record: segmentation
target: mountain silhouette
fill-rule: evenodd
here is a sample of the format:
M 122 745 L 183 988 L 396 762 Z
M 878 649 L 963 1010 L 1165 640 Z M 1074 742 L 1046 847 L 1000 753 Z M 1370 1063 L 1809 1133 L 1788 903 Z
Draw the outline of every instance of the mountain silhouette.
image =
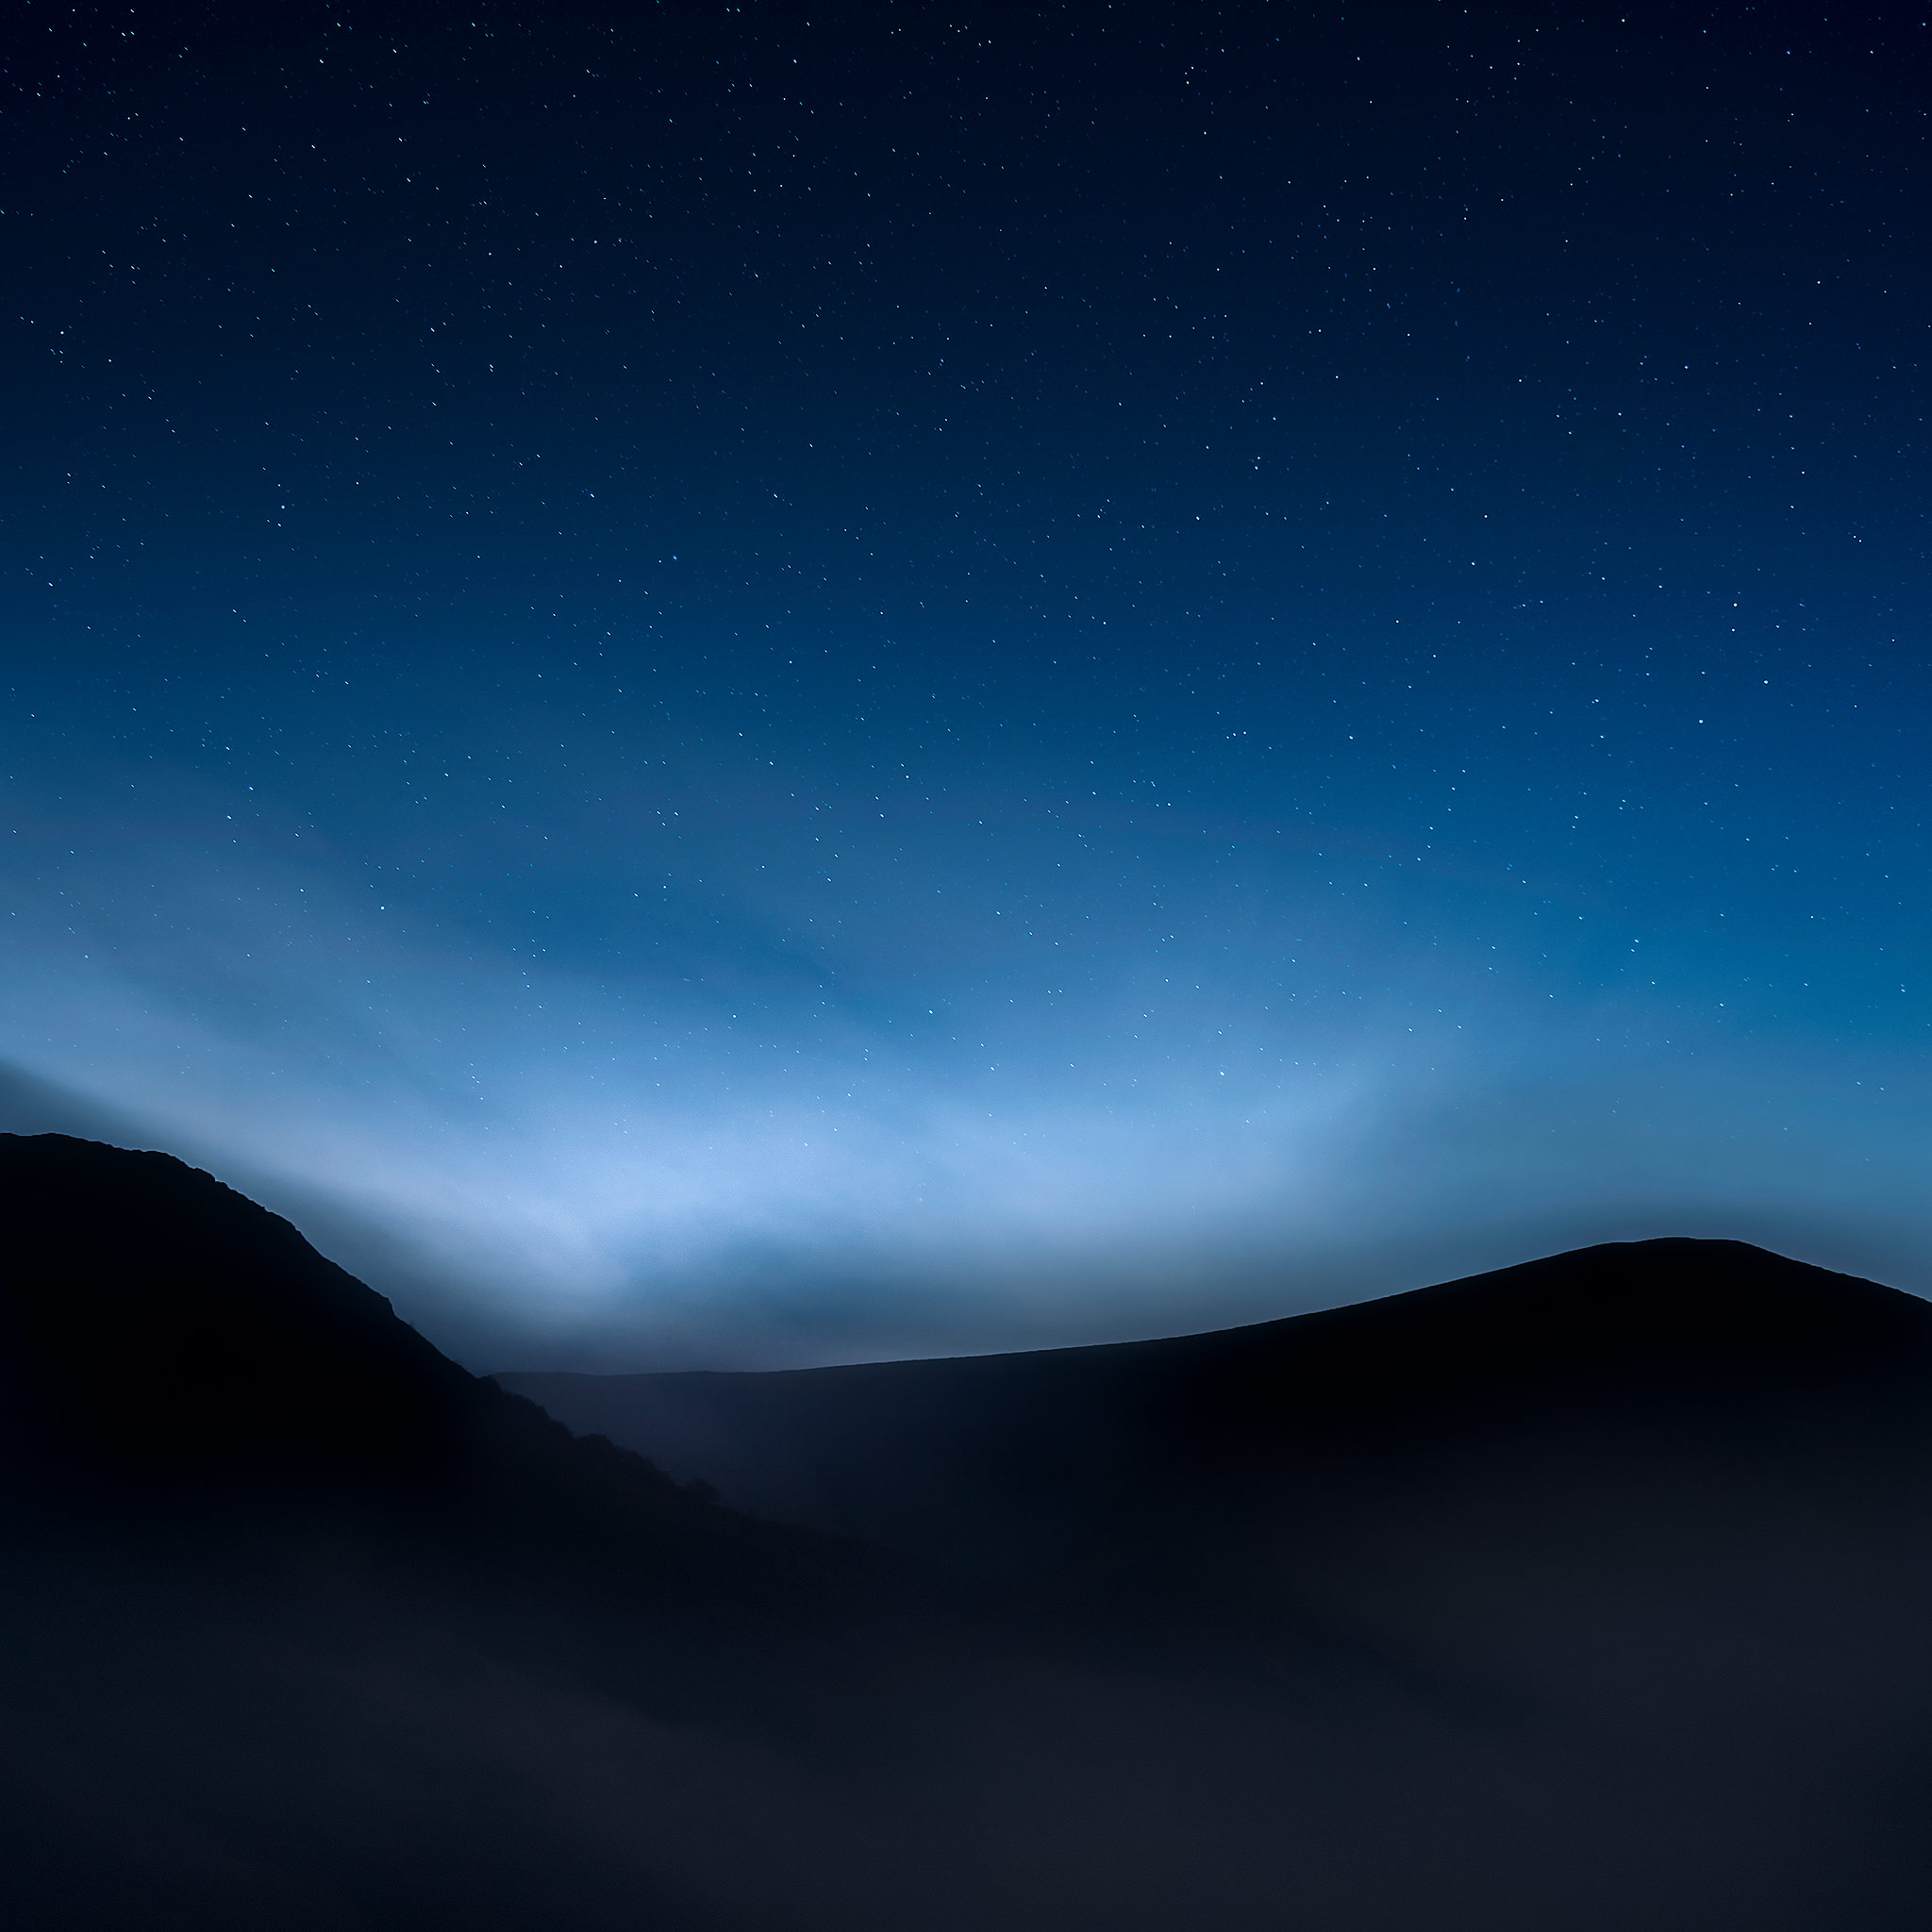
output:
M 8 1185 L 4 1373 L 8 1426 L 58 1447 L 64 1474 L 139 1470 L 145 1479 L 210 1476 L 419 1479 L 454 1473 L 489 1404 L 481 1386 L 395 1317 L 388 1302 L 318 1255 L 287 1223 L 164 1154 L 129 1154 L 56 1136 L 5 1137 L 1 1158 Z
M 771 1517 L 879 1541 L 975 1572 L 1038 1579 L 1142 1546 L 1150 1553 L 1198 1541 L 1220 1551 L 1298 1511 L 1304 1534 L 1318 1498 L 1358 1518 L 1370 1491 L 1453 1497 L 1473 1484 L 1521 1489 L 1521 1507 L 1571 1506 L 1559 1484 L 1635 1482 L 1662 1457 L 1682 1473 L 1732 1466 L 1743 1476 L 1805 1466 L 1815 1482 L 1831 1471 L 1912 1467 L 1926 1452 L 1932 1369 L 1932 1306 L 1897 1291 L 1729 1241 L 1662 1240 L 1593 1248 L 1384 1300 L 1227 1331 L 1115 1345 L 785 1372 L 606 1375 L 508 1373 L 496 1378 L 576 1427 L 606 1433 L 676 1471 L 700 1472 L 745 1507 Z
M 0 1182 L 6 1187 L 4 1274 L 0 1274 L 0 1474 L 21 1507 L 166 1510 L 200 1521 L 255 1516 L 286 1524 L 322 1510 L 421 1541 L 477 1532 L 541 1541 L 553 1563 L 598 1573 L 643 1563 L 664 1591 L 705 1577 L 780 1588 L 801 1563 L 819 1576 L 851 1566 L 877 1580 L 879 1561 L 857 1547 L 751 1522 L 673 1482 L 650 1462 L 598 1437 L 579 1441 L 531 1403 L 464 1371 L 397 1317 L 386 1300 L 315 1252 L 290 1224 L 174 1158 L 53 1136 L 0 1136 Z
M 759 1375 L 505 1378 L 547 1405 L 465 1374 L 276 1218 L 174 1159 L 52 1136 L 0 1140 L 0 1853 L 13 1924 L 84 1926 L 857 1928 L 1407 1928 L 1422 1932 L 1917 1926 L 1932 1874 L 1922 1821 L 1932 1780 L 1932 1312 L 1912 1298 L 1728 1242 L 1658 1241 L 1596 1249 L 1352 1308 L 1211 1335 L 1102 1348 Z

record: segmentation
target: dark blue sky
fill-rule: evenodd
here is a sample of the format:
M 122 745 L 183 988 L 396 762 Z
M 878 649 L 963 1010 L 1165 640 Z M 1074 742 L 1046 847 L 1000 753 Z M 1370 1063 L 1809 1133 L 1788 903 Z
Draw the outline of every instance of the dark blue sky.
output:
M 35 0 L 6 29 L 4 187 L 5 1054 L 15 1125 L 87 1117 L 191 1156 L 291 1210 L 475 1366 L 770 1363 L 1172 1332 L 1396 1288 L 1610 1235 L 1730 1233 L 1927 1290 L 1927 1211 L 1926 125 L 1932 30 L 1893 11 L 808 8 L 57 8 Z

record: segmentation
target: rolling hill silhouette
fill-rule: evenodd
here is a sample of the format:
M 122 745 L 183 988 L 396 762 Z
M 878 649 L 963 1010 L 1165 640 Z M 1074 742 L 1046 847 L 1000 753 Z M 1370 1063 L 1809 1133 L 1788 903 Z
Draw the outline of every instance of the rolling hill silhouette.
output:
M 1932 1310 L 1907 1296 L 1730 1243 L 1654 1242 L 1591 1250 L 1351 1309 L 1166 1342 L 769 1375 L 502 1378 L 621 1442 L 575 1438 L 520 1395 L 467 1375 L 275 1217 L 168 1158 L 49 1136 L 0 1139 L 1 1846 L 12 1921 L 29 1925 L 774 1927 L 1441 1928 L 1901 1928 L 1921 1924 L 1932 1866 L 1922 1822 L 1932 1781 Z
M 1728 1241 L 1665 1240 L 1606 1245 L 1385 1300 L 1227 1331 L 1118 1345 L 774 1373 L 506 1374 L 496 1378 L 576 1428 L 602 1432 L 676 1472 L 699 1474 L 758 1514 L 877 1541 L 982 1574 L 1032 1580 L 1137 1560 L 1171 1566 L 1188 1547 L 1222 1574 L 1233 1550 L 1332 1524 L 1357 1535 L 1365 1511 L 1452 1509 L 1476 1492 L 1507 1496 L 1513 1521 L 1565 1514 L 1626 1491 L 1635 1500 L 1668 1464 L 1669 1482 L 1877 1480 L 1925 1457 L 1932 1372 L 1932 1306 L 1891 1290 Z

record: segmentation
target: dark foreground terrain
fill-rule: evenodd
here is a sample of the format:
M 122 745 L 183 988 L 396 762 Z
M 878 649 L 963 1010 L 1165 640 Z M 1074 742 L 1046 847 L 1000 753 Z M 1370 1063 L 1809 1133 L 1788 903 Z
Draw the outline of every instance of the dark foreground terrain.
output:
M 1 1864 L 10 1924 L 87 1926 L 856 1928 L 1305 1928 L 1307 1932 L 1919 1927 L 1932 1889 L 1932 1308 L 1905 1295 L 1730 1243 L 1666 1241 L 1597 1249 L 1352 1309 L 1173 1342 L 769 1375 L 503 1378 L 591 1438 L 576 1439 L 521 1396 L 466 1375 L 275 1218 L 169 1158 L 52 1137 L 0 1137 Z

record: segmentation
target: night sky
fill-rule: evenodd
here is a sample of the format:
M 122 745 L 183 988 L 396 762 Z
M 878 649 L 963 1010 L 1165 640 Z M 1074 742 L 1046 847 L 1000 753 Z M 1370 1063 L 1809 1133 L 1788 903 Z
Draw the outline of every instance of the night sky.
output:
M 1728 1234 L 1932 1292 L 1928 1165 L 1927 143 L 1932 28 L 1899 9 L 716 6 L 79 8 L 21 0 L 5 26 L 0 496 L 6 1126 L 81 1124 L 184 1154 L 284 1209 L 473 1367 L 762 1366 L 1176 1333 L 1387 1291 L 1605 1238 Z

